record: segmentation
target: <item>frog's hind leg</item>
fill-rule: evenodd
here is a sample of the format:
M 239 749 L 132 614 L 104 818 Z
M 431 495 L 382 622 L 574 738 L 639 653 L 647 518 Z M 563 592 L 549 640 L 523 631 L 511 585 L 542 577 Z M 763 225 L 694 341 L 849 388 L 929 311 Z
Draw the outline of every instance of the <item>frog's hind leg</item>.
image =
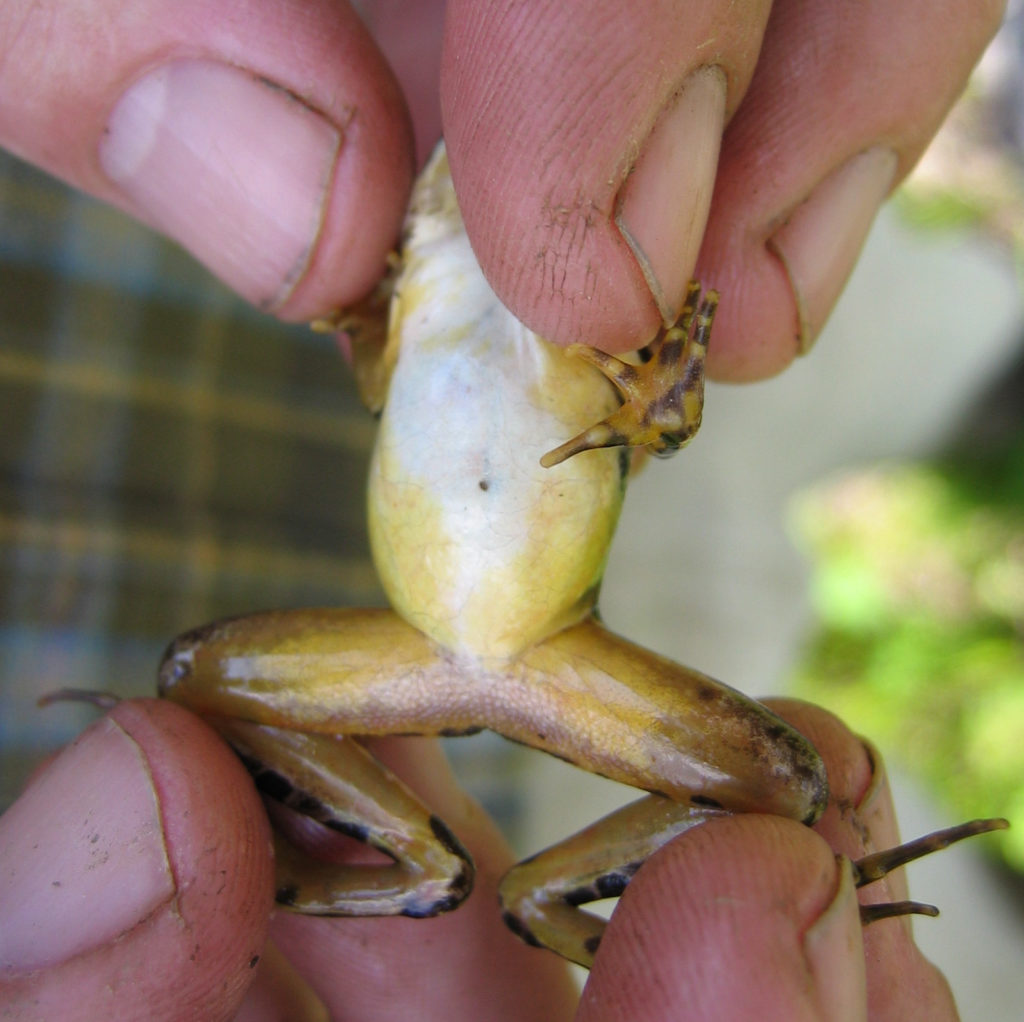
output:
M 722 811 L 674 802 L 659 795 L 649 795 L 612 813 L 568 839 L 516 865 L 502 880 L 499 891 L 505 924 L 525 942 L 550 949 L 583 967 L 590 968 L 606 924 L 603 920 L 579 906 L 621 894 L 637 870 L 652 853 L 679 834 L 715 816 L 725 815 Z
M 212 721 L 239 753 L 264 795 L 342 835 L 356 840 L 391 858 L 391 863 L 343 865 L 317 859 L 300 849 L 275 830 L 277 902 L 293 910 L 316 915 L 429 917 L 454 909 L 469 895 L 475 874 L 471 857 L 442 821 L 428 811 L 420 801 L 354 738 L 307 734 L 259 724 L 223 719 Z

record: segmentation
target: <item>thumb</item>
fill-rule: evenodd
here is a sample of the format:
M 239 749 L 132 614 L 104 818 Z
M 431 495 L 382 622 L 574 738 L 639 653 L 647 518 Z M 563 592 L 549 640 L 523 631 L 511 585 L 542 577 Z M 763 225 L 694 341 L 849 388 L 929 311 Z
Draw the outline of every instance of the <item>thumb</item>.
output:
M 229 750 L 206 725 L 174 705 L 149 700 L 124 702 L 92 726 L 45 769 L 0 820 L 0 1004 L 4 1018 L 137 1019 L 223 1018 L 233 1014 L 263 952 L 272 900 L 273 878 L 269 831 L 255 790 Z
M 297 5 L 289 0 L 148 0 L 128 5 L 98 0 L 69 5 L 56 1 L 0 3 L 0 144 L 72 184 L 124 209 L 173 238 L 248 300 L 287 319 L 309 318 L 362 296 L 378 279 L 401 222 L 412 171 L 411 137 L 401 93 L 377 48 L 348 4 L 323 0 Z
M 686 1016 L 708 1020 L 754 1019 L 793 1022 L 851 1022 L 867 1019 L 865 968 L 857 899 L 849 864 L 835 857 L 823 839 L 801 825 L 776 817 L 749 815 L 713 821 L 665 847 L 646 864 L 626 891 L 605 935 L 580 1007 L 579 1022 L 598 1022 L 629 1017 L 655 1021 L 677 1018 L 683 1005 Z

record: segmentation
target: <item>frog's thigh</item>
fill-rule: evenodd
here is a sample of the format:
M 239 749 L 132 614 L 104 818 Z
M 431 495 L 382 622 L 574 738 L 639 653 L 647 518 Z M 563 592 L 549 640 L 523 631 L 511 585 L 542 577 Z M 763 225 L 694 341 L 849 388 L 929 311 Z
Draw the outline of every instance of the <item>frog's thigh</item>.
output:
M 583 904 L 620 895 L 636 871 L 651 854 L 675 836 L 719 813 L 715 810 L 680 804 L 653 794 L 617 810 L 568 839 L 516 865 L 502 880 L 499 892 L 506 924 L 527 943 L 546 947 L 589 969 L 605 927 L 603 920 L 579 907 Z
M 160 668 L 160 694 L 208 717 L 231 717 L 313 733 L 374 735 L 463 733 L 484 726 L 478 718 L 479 694 L 437 645 L 390 610 L 325 608 L 266 612 L 215 623 L 180 636 L 171 645 Z
M 446 827 L 405 786 L 354 739 L 307 734 L 233 720 L 217 720 L 215 724 L 236 749 L 264 794 L 333 830 L 378 850 L 394 861 L 388 864 L 336 865 L 312 858 L 275 832 L 277 901 L 296 911 L 320 915 L 402 915 L 416 917 L 432 916 L 455 908 L 471 892 L 474 866 L 468 853 Z
M 489 725 L 499 732 L 549 751 L 593 772 L 682 801 L 731 810 L 769 812 L 812 823 L 827 803 L 827 781 L 821 758 L 805 738 L 761 704 L 712 679 L 626 641 L 591 619 L 565 630 L 522 654 L 500 686 L 493 686 L 494 711 Z

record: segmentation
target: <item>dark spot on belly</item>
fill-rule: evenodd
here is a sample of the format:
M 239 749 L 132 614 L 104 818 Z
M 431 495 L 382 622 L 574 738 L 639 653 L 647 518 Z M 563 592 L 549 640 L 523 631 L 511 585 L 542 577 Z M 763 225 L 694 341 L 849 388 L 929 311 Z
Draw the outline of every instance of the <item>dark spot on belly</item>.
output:
M 478 485 L 480 490 L 485 492 L 490 489 L 490 484 L 489 480 L 485 479 L 480 479 Z

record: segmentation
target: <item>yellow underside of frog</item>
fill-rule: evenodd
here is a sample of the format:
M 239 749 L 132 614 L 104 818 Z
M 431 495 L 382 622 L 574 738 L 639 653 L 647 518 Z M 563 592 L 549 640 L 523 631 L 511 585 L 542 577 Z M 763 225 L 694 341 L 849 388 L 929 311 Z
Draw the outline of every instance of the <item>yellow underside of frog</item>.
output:
M 759 811 L 813 823 L 828 800 L 824 769 L 814 747 L 766 708 L 720 683 L 609 633 L 595 617 L 596 598 L 630 469 L 627 446 L 644 445 L 661 454 L 687 443 L 700 425 L 704 360 L 717 296 L 692 285 L 679 323 L 661 331 L 641 362 L 623 362 L 589 348 L 557 349 L 525 328 L 503 307 L 484 279 L 465 235 L 442 146 L 423 172 L 414 191 L 401 252 L 388 286 L 386 341 L 381 351 L 373 322 L 352 320 L 363 378 L 368 402 L 383 409 L 368 487 L 372 552 L 393 610 L 322 609 L 270 612 L 212 624 L 177 638 L 160 669 L 160 693 L 206 716 L 235 747 L 265 794 L 388 855 L 392 864 L 337 867 L 277 840 L 278 901 L 298 911 L 329 915 L 432 915 L 455 908 L 471 891 L 474 866 L 456 836 L 352 736 L 399 734 L 452 735 L 486 728 L 651 794 L 512 869 L 500 887 L 505 920 L 522 938 L 589 966 L 605 923 L 579 906 L 620 892 L 650 853 L 684 830 L 726 812 Z M 377 348 L 367 369 L 365 349 Z

